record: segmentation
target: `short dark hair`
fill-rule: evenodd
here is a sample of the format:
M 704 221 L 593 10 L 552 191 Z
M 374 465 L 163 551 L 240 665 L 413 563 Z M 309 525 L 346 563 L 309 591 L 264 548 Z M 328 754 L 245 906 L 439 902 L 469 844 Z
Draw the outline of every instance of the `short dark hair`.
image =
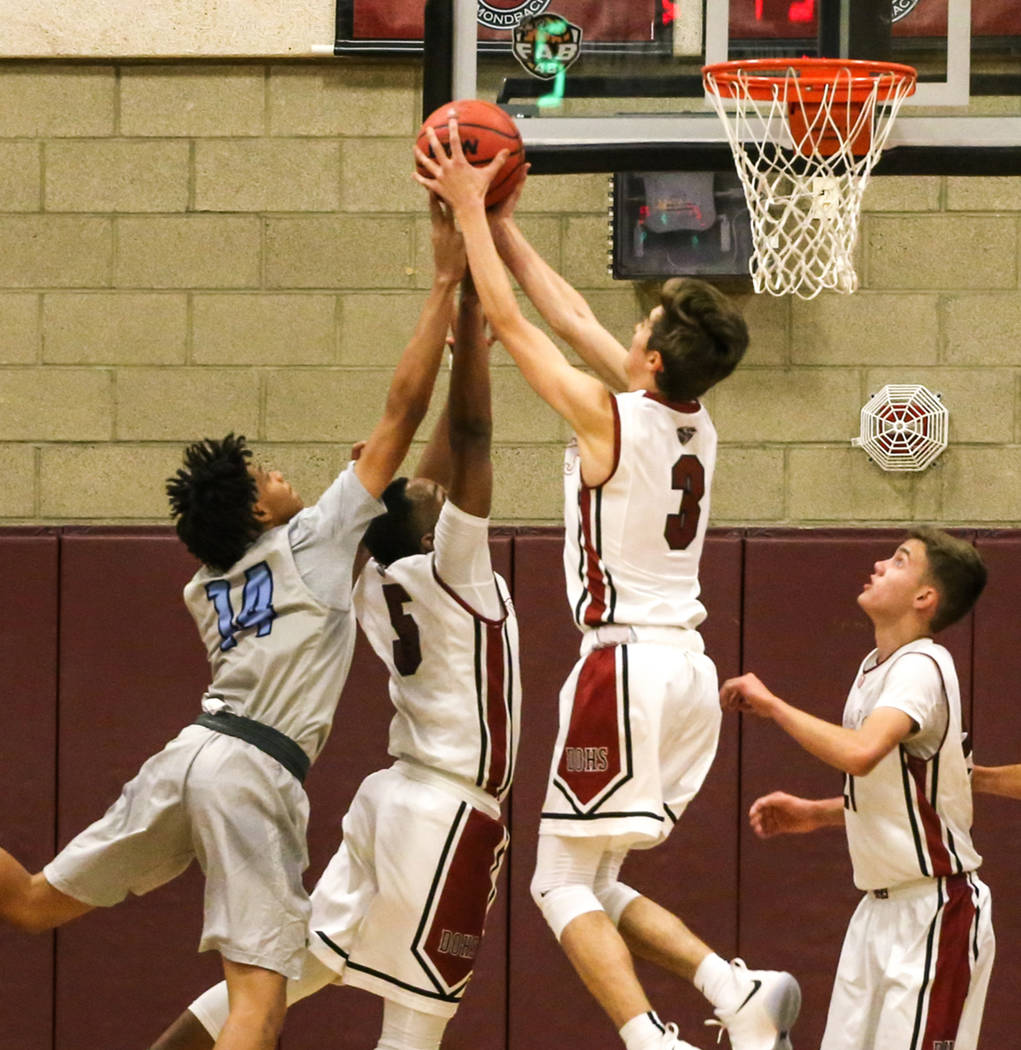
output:
M 408 477 L 401 477 L 393 480 L 382 493 L 381 499 L 386 507 L 386 512 L 371 521 L 363 537 L 363 542 L 374 559 L 384 566 L 402 558 L 421 552 L 421 535 L 417 530 L 413 505 L 407 494 Z
M 238 561 L 264 529 L 255 512 L 258 493 L 256 482 L 248 468 L 252 452 L 246 445 L 244 436 L 231 433 L 221 440 L 204 439 L 189 445 L 184 451 L 184 464 L 165 484 L 178 536 L 193 555 L 216 572 L 225 572 Z
M 931 622 L 931 630 L 936 633 L 961 619 L 971 610 L 984 588 L 987 578 L 987 569 L 975 547 L 969 542 L 952 536 L 941 530 L 926 525 L 909 529 L 907 538 L 919 540 L 925 547 L 929 570 L 928 575 L 939 595 L 938 605 Z
M 656 375 L 657 387 L 668 400 L 676 402 L 696 399 L 732 372 L 743 357 L 749 342 L 748 328 L 740 311 L 728 297 L 711 285 L 698 279 L 672 278 L 664 283 L 658 294 L 663 313 L 654 321 L 648 342 L 648 350 L 658 350 L 663 360 L 663 370 Z

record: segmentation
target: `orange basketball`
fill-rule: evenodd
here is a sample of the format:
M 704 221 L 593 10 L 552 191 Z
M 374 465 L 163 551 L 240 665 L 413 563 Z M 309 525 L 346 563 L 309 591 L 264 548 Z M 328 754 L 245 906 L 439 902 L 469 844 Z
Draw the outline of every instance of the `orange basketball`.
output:
M 509 149 L 510 153 L 489 187 L 485 200 L 486 207 L 497 204 L 507 196 L 513 187 L 517 173 L 524 162 L 525 155 L 521 137 L 513 118 L 497 105 L 482 100 L 466 99 L 452 102 L 437 108 L 422 124 L 415 143 L 423 153 L 432 156 L 426 129 L 432 127 L 443 145 L 448 148 L 448 121 L 451 110 L 456 112 L 462 148 L 467 159 L 474 166 L 486 166 L 502 149 Z M 428 174 L 419 167 L 419 172 L 424 175 Z

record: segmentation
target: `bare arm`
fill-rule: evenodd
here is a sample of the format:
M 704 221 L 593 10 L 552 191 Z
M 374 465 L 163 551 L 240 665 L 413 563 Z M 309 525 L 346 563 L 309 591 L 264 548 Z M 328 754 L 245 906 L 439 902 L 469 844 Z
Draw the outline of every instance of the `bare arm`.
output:
M 834 768 L 854 776 L 864 776 L 916 728 L 907 713 L 889 707 L 881 707 L 872 712 L 858 729 L 849 729 L 826 721 L 788 704 L 769 691 L 753 673 L 725 681 L 721 689 L 720 700 L 725 710 L 747 711 L 772 720 L 807 751 Z
M 974 792 L 995 795 L 1017 799 L 1021 799 L 1021 764 L 994 767 L 974 766 L 972 777 L 972 788 Z
M 455 333 L 454 356 L 449 395 L 449 434 L 452 465 L 449 497 L 456 507 L 477 517 L 488 517 L 491 509 L 492 487 L 491 441 L 492 435 L 492 414 L 489 363 L 489 344 L 485 330 L 485 321 L 480 302 L 469 273 L 462 282 L 462 292 Z
M 487 213 L 496 249 L 523 290 L 555 333 L 575 350 L 586 364 L 614 389 L 623 391 L 629 385 L 624 368 L 627 352 L 617 339 L 600 324 L 584 297 L 545 260 L 528 241 L 514 220 L 513 213 L 524 182 L 523 177 L 513 192 L 502 202 Z
M 416 431 L 427 412 L 436 376 L 440 365 L 457 285 L 464 273 L 465 261 L 462 239 L 456 230 L 450 210 L 434 197 L 430 197 L 434 266 L 433 284 L 415 330 L 396 367 L 382 417 L 368 438 L 355 465 L 355 470 L 362 483 L 371 494 L 378 497 L 389 483 L 406 454 Z
M 504 345 L 533 389 L 572 425 L 578 437 L 582 462 L 591 483 L 604 467 L 607 475 L 612 464 L 614 434 L 613 413 L 609 394 L 601 382 L 570 365 L 549 337 L 525 318 L 517 304 L 511 285 L 494 245 L 484 206 L 485 189 L 502 162 L 502 156 L 485 168 L 473 168 L 464 160 L 455 120 L 450 121 L 451 157 L 436 142 L 432 143 L 435 160 L 416 150 L 419 165 L 433 177 L 414 176 L 424 185 L 445 198 L 456 214 L 464 239 L 473 278 L 483 309 L 495 334 Z
M 805 799 L 777 791 L 756 800 L 749 809 L 749 822 L 756 835 L 761 838 L 767 838 L 775 835 L 808 833 L 824 827 L 839 827 L 844 825 L 844 810 L 843 799 L 839 797 L 814 800 Z

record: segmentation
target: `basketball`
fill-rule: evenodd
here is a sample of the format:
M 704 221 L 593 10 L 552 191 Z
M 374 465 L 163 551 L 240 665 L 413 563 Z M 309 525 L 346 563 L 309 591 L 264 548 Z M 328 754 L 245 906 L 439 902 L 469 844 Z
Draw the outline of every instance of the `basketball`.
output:
M 417 147 L 424 153 L 431 156 L 431 149 L 426 129 L 432 127 L 443 145 L 448 148 L 448 119 L 452 110 L 456 113 L 463 152 L 472 166 L 486 166 L 502 149 L 509 149 L 510 153 L 489 187 L 485 200 L 486 207 L 497 204 L 509 194 L 515 182 L 515 178 L 525 159 L 523 143 L 514 119 L 497 105 L 482 100 L 466 99 L 451 102 L 436 109 L 422 124 L 416 140 Z M 419 167 L 420 174 L 428 175 Z

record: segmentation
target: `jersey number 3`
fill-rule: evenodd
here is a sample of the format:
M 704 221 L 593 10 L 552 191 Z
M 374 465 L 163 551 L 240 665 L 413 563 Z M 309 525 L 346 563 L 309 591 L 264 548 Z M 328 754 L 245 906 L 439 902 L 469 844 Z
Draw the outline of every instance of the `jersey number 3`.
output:
M 672 489 L 683 492 L 678 512 L 667 515 L 664 531 L 664 536 L 668 545 L 671 550 L 684 550 L 689 546 L 696 536 L 701 511 L 700 502 L 705 492 L 705 475 L 704 468 L 696 455 L 684 454 L 674 464 L 672 470 Z
M 265 561 L 245 570 L 245 583 L 243 591 L 241 612 L 235 617 L 230 598 L 230 583 L 226 580 L 216 580 L 206 584 L 207 597 L 213 602 L 218 618 L 218 629 L 221 637 L 220 650 L 225 652 L 237 645 L 236 632 L 246 629 L 255 628 L 257 637 L 268 635 L 272 628 L 272 622 L 277 615 L 272 605 L 273 581 L 270 569 Z

